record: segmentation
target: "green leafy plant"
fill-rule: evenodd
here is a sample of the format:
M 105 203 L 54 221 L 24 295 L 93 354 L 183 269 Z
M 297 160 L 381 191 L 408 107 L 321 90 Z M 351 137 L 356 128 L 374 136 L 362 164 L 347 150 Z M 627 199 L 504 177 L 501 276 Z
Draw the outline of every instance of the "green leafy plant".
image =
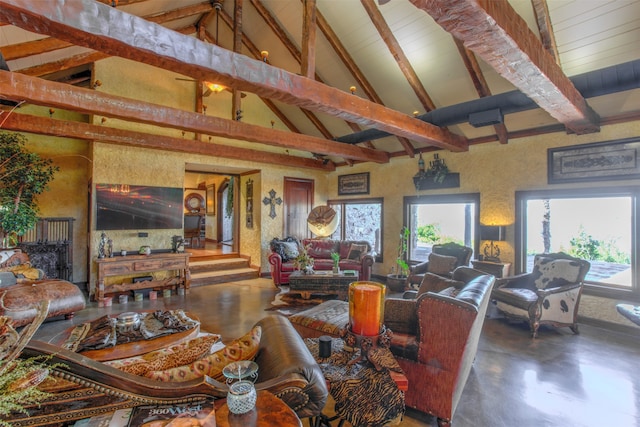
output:
M 440 224 L 425 224 L 427 225 L 417 227 L 416 233 L 418 241 L 425 243 L 437 243 L 442 240 Z
M 397 249 L 397 255 L 396 259 L 397 271 L 396 276 L 401 277 L 407 277 L 409 273 L 409 266 L 407 262 L 407 256 L 408 246 L 410 235 L 410 230 L 406 226 L 401 229 L 399 237 L 399 241 Z
M 3 373 L 0 377 L 0 427 L 11 427 L 10 423 L 4 420 L 13 412 L 20 412 L 28 415 L 25 407 L 40 403 L 50 397 L 50 393 L 40 390 L 37 386 L 48 377 L 50 370 L 63 365 L 61 364 L 50 364 L 46 362 L 53 356 L 41 356 L 25 359 L 15 359 L 11 361 L 4 366 Z
M 38 219 L 38 208 L 35 197 L 48 189 L 47 185 L 53 178 L 54 173 L 59 170 L 50 159 L 42 159 L 38 154 L 29 152 L 25 147 L 26 138 L 20 134 L 3 132 L 0 135 L 0 236 L 3 246 L 10 246 L 16 244 L 18 236 L 22 235 L 34 226 Z
M 340 257 L 339 253 L 335 252 L 332 252 L 331 255 L 332 261 L 333 259 L 334 267 L 336 268 L 338 267 L 340 259 Z

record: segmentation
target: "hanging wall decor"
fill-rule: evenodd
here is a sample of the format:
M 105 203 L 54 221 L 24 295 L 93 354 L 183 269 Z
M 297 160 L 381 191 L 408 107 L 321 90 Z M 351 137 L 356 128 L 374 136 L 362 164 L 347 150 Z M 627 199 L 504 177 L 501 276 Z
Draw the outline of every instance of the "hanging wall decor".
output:
M 264 197 L 263 202 L 264 205 L 270 205 L 270 211 L 269 215 L 273 220 L 276 216 L 275 207 L 277 205 L 281 205 L 283 200 L 279 197 L 276 198 L 276 194 L 275 190 L 271 189 L 269 193 L 269 197 Z
M 253 227 L 253 182 L 250 178 L 246 183 L 246 227 L 252 229 Z

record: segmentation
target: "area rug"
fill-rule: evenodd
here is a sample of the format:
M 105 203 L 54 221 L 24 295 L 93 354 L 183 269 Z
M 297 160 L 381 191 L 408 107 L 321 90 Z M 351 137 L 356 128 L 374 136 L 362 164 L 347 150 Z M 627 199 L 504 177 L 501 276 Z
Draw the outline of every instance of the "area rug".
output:
M 325 301 L 329 300 L 336 299 L 336 295 L 313 295 L 310 299 L 305 299 L 299 294 L 301 293 L 291 292 L 288 286 L 281 286 L 279 292 L 271 303 L 271 307 L 264 310 L 269 311 L 276 311 L 285 316 L 290 316 L 299 312 L 320 304 Z

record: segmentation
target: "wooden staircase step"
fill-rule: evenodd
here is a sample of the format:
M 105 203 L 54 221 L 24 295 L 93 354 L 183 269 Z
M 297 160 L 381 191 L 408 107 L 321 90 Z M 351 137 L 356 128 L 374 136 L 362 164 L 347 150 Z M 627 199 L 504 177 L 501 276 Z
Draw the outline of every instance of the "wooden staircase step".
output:
M 189 260 L 189 267 L 192 274 L 207 271 L 217 271 L 242 268 L 250 266 L 249 259 L 237 257 L 232 258 L 227 258 L 211 260 L 199 260 L 197 261 Z
M 252 279 L 259 278 L 260 274 L 258 269 L 249 267 L 243 268 L 235 268 L 223 270 L 211 271 L 203 271 L 195 273 L 194 274 L 192 269 L 191 280 L 191 287 L 194 287 L 206 285 Z

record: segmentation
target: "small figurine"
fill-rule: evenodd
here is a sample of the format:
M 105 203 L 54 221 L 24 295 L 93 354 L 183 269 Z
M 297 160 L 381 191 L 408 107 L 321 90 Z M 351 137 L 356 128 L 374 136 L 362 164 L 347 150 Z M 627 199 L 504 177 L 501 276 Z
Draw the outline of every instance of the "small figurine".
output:
M 114 257 L 113 252 L 113 243 L 112 239 L 108 239 L 107 242 L 107 247 L 106 254 L 104 254 L 110 258 Z
M 107 248 L 108 238 L 105 232 L 102 232 L 101 235 L 99 244 L 98 249 L 98 258 L 103 259 L 101 258 L 105 258 L 106 254 L 105 252 Z

